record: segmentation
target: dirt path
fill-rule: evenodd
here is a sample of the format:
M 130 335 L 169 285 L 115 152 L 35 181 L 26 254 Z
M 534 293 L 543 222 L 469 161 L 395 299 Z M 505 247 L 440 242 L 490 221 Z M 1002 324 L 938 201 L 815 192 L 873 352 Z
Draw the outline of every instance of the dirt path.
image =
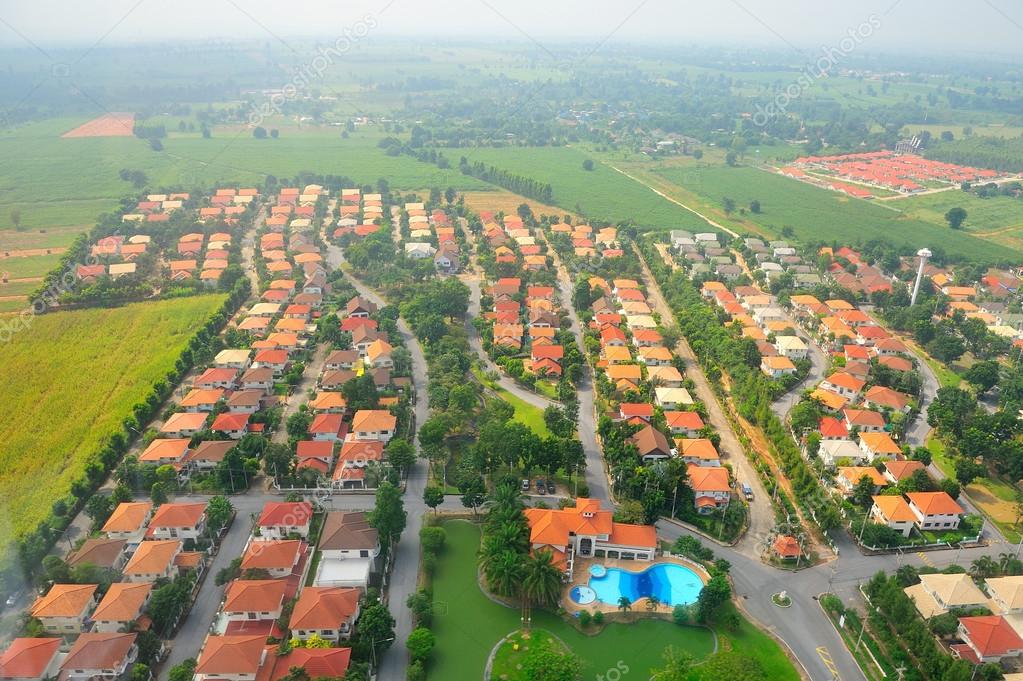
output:
M 694 214 L 705 221 L 710 225 L 730 235 L 734 238 L 739 237 L 738 233 L 709 218 L 705 215 L 654 187 L 649 183 L 611 164 L 607 164 L 610 168 L 636 182 L 646 187 L 659 196 L 669 201 Z
M 0 260 L 8 258 L 41 256 L 48 255 L 56 255 L 63 254 L 68 249 L 65 247 L 53 247 L 51 248 L 43 248 L 0 251 Z
M 761 549 L 771 536 L 774 525 L 774 514 L 769 497 L 759 477 L 747 457 L 712 387 L 687 340 L 682 336 L 674 350 L 686 363 L 685 374 L 694 382 L 696 396 L 706 407 L 709 421 L 721 438 L 719 447 L 723 461 L 732 464 L 737 480 L 741 483 L 747 483 L 753 488 L 754 497 L 750 505 L 749 529 L 735 548 L 746 555 L 759 560 Z M 636 249 L 643 271 L 648 297 L 664 322 L 670 325 L 677 325 L 674 313 L 668 305 L 642 254 Z M 665 262 L 674 268 L 674 262 L 666 257 Z

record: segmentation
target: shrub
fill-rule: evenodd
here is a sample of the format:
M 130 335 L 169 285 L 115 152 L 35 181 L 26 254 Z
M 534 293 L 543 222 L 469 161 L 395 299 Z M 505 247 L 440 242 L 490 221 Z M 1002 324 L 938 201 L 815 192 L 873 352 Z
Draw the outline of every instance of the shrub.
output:
M 598 611 L 594 612 L 593 617 L 593 623 L 599 626 L 603 624 L 605 618 L 603 612 L 598 610 Z
M 580 612 L 578 619 L 581 626 L 585 628 L 589 626 L 592 621 L 592 617 L 589 611 L 584 610 Z
M 443 547 L 446 537 L 446 533 L 443 527 L 435 526 L 423 527 L 420 531 L 420 540 L 425 554 L 438 554 Z

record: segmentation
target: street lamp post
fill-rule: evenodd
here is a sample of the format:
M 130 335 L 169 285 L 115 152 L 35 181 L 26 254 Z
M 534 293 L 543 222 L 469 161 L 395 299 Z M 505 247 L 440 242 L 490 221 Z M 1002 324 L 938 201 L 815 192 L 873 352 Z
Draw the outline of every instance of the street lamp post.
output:
M 375 670 L 378 669 L 377 657 L 375 648 L 377 644 L 387 642 L 391 642 L 395 640 L 394 636 L 389 638 L 378 640 L 372 642 L 371 649 L 373 657 L 373 666 Z

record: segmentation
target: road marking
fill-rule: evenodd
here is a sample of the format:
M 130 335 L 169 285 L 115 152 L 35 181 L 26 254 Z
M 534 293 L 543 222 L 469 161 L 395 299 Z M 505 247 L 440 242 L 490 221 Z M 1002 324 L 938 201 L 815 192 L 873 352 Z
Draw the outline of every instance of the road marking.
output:
M 930 559 L 928 555 L 921 551 L 918 551 L 917 554 L 924 563 L 929 566 L 933 568 L 933 563 Z
M 841 678 L 839 674 L 836 666 L 827 648 L 822 646 L 816 648 L 816 651 L 827 669 L 831 672 L 833 681 L 840 681 Z

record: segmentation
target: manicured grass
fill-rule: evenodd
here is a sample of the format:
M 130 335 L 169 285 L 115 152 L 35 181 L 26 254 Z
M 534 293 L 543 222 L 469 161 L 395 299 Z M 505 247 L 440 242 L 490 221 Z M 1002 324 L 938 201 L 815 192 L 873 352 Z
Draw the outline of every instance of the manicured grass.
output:
M 505 636 L 521 627 L 519 610 L 496 604 L 484 595 L 477 583 L 477 554 L 480 538 L 479 527 L 466 521 L 450 521 L 443 524 L 448 534 L 444 551 L 439 561 L 433 584 L 435 613 L 433 628 L 437 641 L 428 677 L 437 680 L 481 678 L 490 651 Z M 669 645 L 688 651 L 697 658 L 703 658 L 713 650 L 713 636 L 705 629 L 678 626 L 663 620 L 645 619 L 629 624 L 610 624 L 599 634 L 590 636 L 582 634 L 552 613 L 533 610 L 532 627 L 545 630 L 558 637 L 586 663 L 585 678 L 594 678 L 622 662 L 645 678 L 647 669 L 660 663 L 663 650 Z M 740 628 L 737 645 L 759 646 L 762 642 Z
M 982 513 L 988 521 L 995 524 L 1009 543 L 1018 543 L 1022 536 L 1016 523 L 1016 489 L 1004 480 L 989 477 L 979 478 L 965 487 L 965 491 L 973 503 Z M 947 453 L 945 445 L 938 438 L 931 436 L 926 443 L 931 453 L 934 464 L 948 477 L 955 479 L 954 463 Z
M 745 618 L 741 616 L 739 628 L 734 633 L 720 628 L 716 629 L 719 639 L 719 645 L 723 648 L 727 646 L 743 654 L 752 656 L 760 663 L 766 674 L 766 678 L 772 681 L 798 681 L 801 677 L 786 654 L 775 640 L 757 628 Z
M 504 400 L 514 407 L 514 419 L 529 427 L 533 432 L 542 437 L 550 436 L 550 431 L 548 430 L 543 417 L 543 410 L 528 403 L 507 391 L 498 387 L 496 391 L 500 396 Z
M 707 166 L 687 169 L 666 169 L 658 171 L 665 178 L 719 205 L 726 196 L 734 201 L 737 207 L 748 206 L 753 199 L 761 202 L 762 212 L 756 215 L 747 212 L 746 216 L 737 219 L 779 235 L 783 227 L 791 227 L 799 240 L 822 240 L 849 243 L 850 238 L 863 241 L 876 238 L 915 248 L 923 244 L 943 247 L 947 253 L 979 260 L 994 262 L 1014 256 L 1006 248 L 980 239 L 964 231 L 954 231 L 945 226 L 918 219 L 891 209 L 888 204 L 859 200 L 770 172 L 750 167 Z
M 6 273 L 12 279 L 43 276 L 57 265 L 61 256 L 57 254 L 26 257 L 0 258 L 0 274 Z
M 523 663 L 530 655 L 532 651 L 542 649 L 550 645 L 554 650 L 563 650 L 563 645 L 549 633 L 541 629 L 532 629 L 528 638 L 524 637 L 523 632 L 518 632 L 505 641 L 496 653 L 490 678 L 505 681 L 528 681 L 521 667 Z
M 553 203 L 567 211 L 581 214 L 592 220 L 632 221 L 641 229 L 689 229 L 699 231 L 712 230 L 707 223 L 691 213 L 656 194 L 652 190 L 597 161 L 592 171 L 583 170 L 582 164 L 586 159 L 599 160 L 599 156 L 577 147 L 546 147 L 540 148 L 509 147 L 505 148 L 447 149 L 444 154 L 455 161 L 464 154 L 470 161 L 481 161 L 505 170 L 551 184 L 553 191 Z
M 4 542 L 34 528 L 49 512 L 54 501 L 68 493 L 72 481 L 81 476 L 88 457 L 110 433 L 121 429 L 121 421 L 131 413 L 131 407 L 149 394 L 152 384 L 167 374 L 190 337 L 223 302 L 224 296 L 211 295 L 129 305 L 119 308 L 61 312 L 31 318 L 29 328 L 0 334 L 4 360 L 0 364 L 0 414 L 0 471 L 0 511 L 10 524 L 4 527 Z M 0 318 L 0 330 L 6 330 L 9 321 Z

